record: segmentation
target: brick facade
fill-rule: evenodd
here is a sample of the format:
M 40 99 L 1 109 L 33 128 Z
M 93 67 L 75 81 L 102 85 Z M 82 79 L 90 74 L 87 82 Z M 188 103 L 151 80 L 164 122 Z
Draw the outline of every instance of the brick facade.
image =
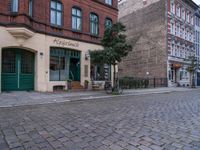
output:
M 133 1 L 129 1 L 121 7 L 119 6 L 120 12 L 123 11 L 123 7 L 127 7 L 126 11 L 131 13 L 127 15 L 123 14 L 118 15 L 121 16 L 120 21 L 124 23 L 127 27 L 127 33 L 128 41 L 132 43 L 133 49 L 130 53 L 122 62 L 119 66 L 119 73 L 121 76 L 144 77 L 151 77 L 149 78 L 156 77 L 160 77 L 167 78 L 167 63 L 166 36 L 165 13 L 165 3 L 163 0 L 157 1 L 159 0 L 148 0 L 146 4 L 139 0 L 135 0 Z M 134 7 L 135 11 L 132 10 L 132 7 Z M 149 72 L 149 76 L 148 73 L 146 73 Z
M 28 0 L 19 0 L 19 10 L 17 14 L 13 14 L 10 12 L 11 8 L 10 0 L 4 0 L 0 2 L 0 25 L 7 26 L 21 26 L 29 28 L 35 32 L 48 34 L 50 35 L 69 38 L 76 40 L 81 40 L 86 42 L 99 43 L 102 36 L 103 36 L 105 24 L 105 18 L 107 17 L 111 18 L 113 22 L 116 22 L 118 13 L 117 6 L 117 0 L 113 0 L 113 5 L 111 6 L 105 4 L 104 0 L 83 0 L 85 1 L 77 0 L 61 0 L 63 7 L 63 24 L 61 28 L 52 27 L 50 23 L 50 0 L 33 0 L 33 18 L 29 17 L 28 12 Z M 81 8 L 83 15 L 83 27 L 81 32 L 72 32 L 71 27 L 71 10 L 73 6 L 77 6 L 77 7 Z M 99 17 L 99 36 L 91 36 L 90 34 L 89 17 L 91 12 L 95 12 Z

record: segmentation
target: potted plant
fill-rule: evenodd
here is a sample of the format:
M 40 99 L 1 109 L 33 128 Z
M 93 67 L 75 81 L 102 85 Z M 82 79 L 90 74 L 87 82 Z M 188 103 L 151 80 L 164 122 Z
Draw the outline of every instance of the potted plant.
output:
M 88 79 L 87 81 L 86 79 L 84 83 L 84 88 L 87 89 L 88 89 L 89 83 Z

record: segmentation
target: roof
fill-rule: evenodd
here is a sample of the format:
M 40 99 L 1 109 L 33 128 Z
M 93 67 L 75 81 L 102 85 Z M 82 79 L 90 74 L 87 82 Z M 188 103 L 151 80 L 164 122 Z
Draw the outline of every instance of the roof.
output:
M 188 4 L 195 9 L 198 9 L 200 7 L 192 0 L 183 0 L 184 2 Z

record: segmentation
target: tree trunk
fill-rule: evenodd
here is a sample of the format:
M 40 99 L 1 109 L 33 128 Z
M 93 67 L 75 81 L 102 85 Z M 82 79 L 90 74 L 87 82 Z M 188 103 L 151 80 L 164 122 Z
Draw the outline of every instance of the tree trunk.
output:
M 113 79 L 114 77 L 113 82 L 113 87 L 115 87 L 116 83 L 116 65 L 115 64 L 113 65 L 114 69 L 114 72 Z

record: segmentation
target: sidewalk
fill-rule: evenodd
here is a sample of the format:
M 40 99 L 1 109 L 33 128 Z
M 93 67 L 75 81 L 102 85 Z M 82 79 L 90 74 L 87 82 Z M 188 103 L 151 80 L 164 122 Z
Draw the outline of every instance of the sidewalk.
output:
M 42 104 L 55 103 L 66 102 L 80 100 L 90 100 L 97 99 L 112 98 L 117 97 L 132 96 L 136 95 L 155 94 L 162 93 L 188 91 L 193 90 L 197 90 L 199 89 L 180 88 L 174 87 L 172 88 L 165 88 L 145 89 L 141 89 L 125 90 L 122 95 L 108 95 L 103 91 L 90 91 L 78 92 L 74 92 L 50 93 L 30 92 L 21 92 L 1 93 L 0 96 L 0 107 L 11 107 L 15 106 L 32 105 Z

